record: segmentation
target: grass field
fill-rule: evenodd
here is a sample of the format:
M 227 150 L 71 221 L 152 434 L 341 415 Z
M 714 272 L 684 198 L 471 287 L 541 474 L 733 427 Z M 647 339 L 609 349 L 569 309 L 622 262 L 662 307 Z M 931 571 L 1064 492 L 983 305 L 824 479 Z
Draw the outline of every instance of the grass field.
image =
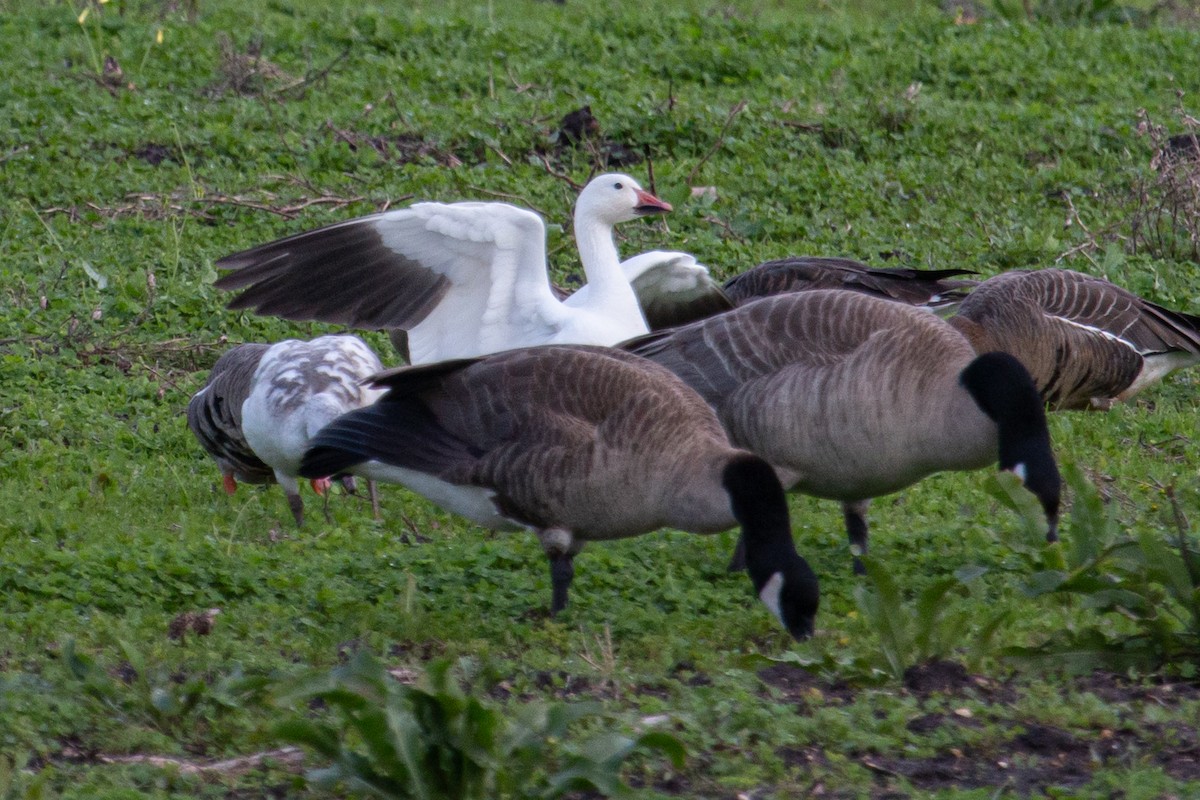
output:
M 414 699 L 393 686 L 392 710 L 425 701 L 527 729 L 542 704 L 593 702 L 592 714 L 531 751 L 477 743 L 459 723 L 431 723 L 424 740 L 490 765 L 500 787 L 462 796 L 590 796 L 620 790 L 638 797 L 1200 797 L 1200 581 L 1177 552 L 1200 513 L 1195 374 L 1182 373 L 1111 413 L 1053 415 L 1055 449 L 1073 481 L 1061 547 L 1043 547 L 1002 483 L 985 473 L 942 475 L 873 505 L 873 575 L 854 579 L 837 504 L 793 497 L 793 535 L 823 581 L 817 637 L 793 644 L 726 564 L 735 533 L 703 538 L 669 531 L 588 549 L 579 559 L 570 609 L 549 621 L 545 561 L 533 536 L 491 534 L 455 520 L 396 487 L 384 487 L 382 523 L 360 498 L 333 496 L 327 521 L 309 493 L 309 524 L 297 531 L 278 487 L 221 492 L 218 472 L 185 428 L 184 406 L 229 343 L 314 335 L 327 329 L 226 311 L 212 263 L 221 256 L 286 234 L 416 199 L 505 199 L 546 216 L 556 280 L 569 282 L 579 269 L 568 223 L 575 187 L 609 157 L 676 206 L 665 220 L 622 228 L 622 251 L 689 250 L 723 277 L 780 255 L 846 255 L 875 264 L 970 268 L 982 273 L 1055 264 L 1105 276 L 1166 306 L 1200 313 L 1199 216 L 1150 166 L 1155 143 L 1199 112 L 1200 36 L 1195 10 L 1174 4 L 1115 23 L 1116 3 L 1045 0 L 957 12 L 930 3 L 644 2 L 265 2 L 117 0 L 91 5 L 0 0 L 0 568 L 0 798 L 345 796 L 365 783 L 308 784 L 302 775 L 329 762 L 312 748 L 280 750 L 303 733 L 358 749 L 387 739 L 358 711 L 358 734 L 334 712 L 354 703 L 319 681 L 335 667 L 381 692 L 367 655 L 405 681 L 448 662 L 452 678 Z M 562 116 L 587 104 L 601 125 L 592 142 L 574 147 L 557 134 Z M 386 363 L 396 361 L 384 337 L 369 334 Z M 376 753 L 375 769 L 406 770 Z

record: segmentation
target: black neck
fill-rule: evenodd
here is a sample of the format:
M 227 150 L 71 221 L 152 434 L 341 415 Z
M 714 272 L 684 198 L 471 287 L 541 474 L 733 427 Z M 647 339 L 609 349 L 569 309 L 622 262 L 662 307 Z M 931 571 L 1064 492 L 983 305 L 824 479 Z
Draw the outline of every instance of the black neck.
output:
M 1061 479 L 1052 450 L 1044 403 L 1030 374 L 1014 356 L 1003 352 L 989 352 L 978 357 L 961 372 L 960 380 L 982 411 L 997 424 L 999 465 L 1002 470 L 1011 470 L 1019 466 L 1023 467 L 1026 487 L 1039 497 L 1053 529 L 1057 519 L 1061 490 Z
M 777 573 L 782 573 L 791 594 L 801 606 L 799 610 L 810 617 L 816 613 L 818 601 L 818 580 L 806 560 L 797 553 L 793 542 L 785 493 L 772 467 L 760 458 L 747 454 L 733 457 L 724 469 L 722 482 L 729 495 L 733 514 L 742 527 L 747 570 L 757 592 Z

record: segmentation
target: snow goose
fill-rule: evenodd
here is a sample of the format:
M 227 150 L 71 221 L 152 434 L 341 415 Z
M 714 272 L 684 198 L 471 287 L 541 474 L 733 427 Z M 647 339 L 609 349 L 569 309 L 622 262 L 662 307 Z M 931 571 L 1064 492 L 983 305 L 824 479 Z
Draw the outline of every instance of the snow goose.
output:
M 303 507 L 297 479 L 300 461 L 314 435 L 336 417 L 374 402 L 382 395 L 381 391 L 364 385 L 364 381 L 384 368 L 374 351 L 359 338 L 351 335 L 328 335 L 310 341 L 286 340 L 272 345 L 263 355 L 252 381 L 251 390 L 243 405 L 242 424 L 246 441 L 258 456 L 272 468 L 275 478 L 284 490 L 297 525 L 303 524 Z M 312 480 L 313 490 L 322 495 L 329 487 L 329 476 L 316 476 Z
M 950 322 L 978 351 L 1003 350 L 1014 354 L 1029 370 L 1045 402 L 1055 409 L 1106 409 L 1157 382 L 1172 371 L 1200 363 L 1200 317 L 1163 308 L 1101 278 L 1063 269 L 1004 272 L 981 283 L 961 304 Z
M 303 506 L 296 478 L 299 462 L 312 436 L 333 418 L 374 401 L 383 392 L 362 385 L 363 380 L 384 368 L 373 351 L 357 336 L 324 336 L 311 341 L 288 340 L 272 345 L 244 343 L 219 358 L 207 385 L 190 400 L 188 411 L 189 426 L 221 467 L 226 491 L 232 494 L 238 480 L 253 483 L 279 482 L 298 526 L 303 524 Z M 328 476 L 318 476 L 311 482 L 314 490 L 323 495 L 330 483 Z
M 732 446 L 709 406 L 670 372 L 640 358 L 610 348 L 552 346 L 515 350 L 478 359 L 452 361 L 391 371 L 376 377 L 376 384 L 390 390 L 378 403 L 340 417 L 316 436 L 299 469 L 303 476 L 348 472 L 404 485 L 449 510 L 489 528 L 535 530 L 550 562 L 553 613 L 564 609 L 574 571 L 573 558 L 588 541 L 630 537 L 666 526 L 704 534 L 741 524 L 749 573 L 758 595 L 795 638 L 810 636 L 818 603 L 818 579 L 793 546 L 784 491 L 769 464 Z
M 871 498 L 894 492 L 941 470 L 975 470 L 999 459 L 1000 469 L 1014 471 L 1040 500 L 1049 522 L 1048 539 L 1055 539 L 1061 482 L 1051 449 L 1044 410 L 1028 373 L 1015 358 L 1003 353 L 976 354 L 967 340 L 940 317 L 907 305 L 838 289 L 772 296 L 673 331 L 645 336 L 625 347 L 671 369 L 712 404 L 734 443 L 755 453 L 774 465 L 784 485 L 813 496 L 841 500 L 857 572 L 863 569 L 857 555 L 867 549 L 866 508 Z
M 221 289 L 243 289 L 228 305 L 295 320 L 318 320 L 368 328 L 406 328 L 411 361 L 416 364 L 480 355 L 523 346 L 554 343 L 612 344 L 648 330 L 629 281 L 622 271 L 612 233 L 615 224 L 642 216 L 670 211 L 671 206 L 646 192 L 628 175 L 606 174 L 590 181 L 576 202 L 574 229 L 587 282 L 587 293 L 560 301 L 552 291 L 547 271 L 544 224 L 538 214 L 503 203 L 424 203 L 362 217 L 293 236 L 220 259 L 217 268 L 231 271 L 215 283 Z
M 735 306 L 725 295 L 719 283 L 712 278 L 708 268 L 688 253 L 666 251 L 648 251 L 620 262 L 622 271 L 631 285 L 649 329 L 653 331 L 683 324 L 731 309 Z M 393 345 L 404 360 L 411 362 L 408 344 L 408 331 L 395 327 L 387 333 Z M 551 292 L 560 302 L 583 303 L 589 292 L 587 285 L 580 287 L 574 294 L 552 283 Z

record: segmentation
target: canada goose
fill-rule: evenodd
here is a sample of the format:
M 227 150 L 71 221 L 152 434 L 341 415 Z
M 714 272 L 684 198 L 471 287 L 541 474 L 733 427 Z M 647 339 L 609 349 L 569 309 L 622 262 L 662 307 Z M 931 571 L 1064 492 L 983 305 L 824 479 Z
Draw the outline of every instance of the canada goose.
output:
M 1129 398 L 1176 369 L 1200 363 L 1200 317 L 1162 308 L 1108 281 L 1066 269 L 1011 270 L 984 281 L 965 299 L 949 322 L 967 338 L 977 352 L 1001 349 L 1016 356 L 1030 372 L 1045 402 L 1055 409 L 1108 409 L 1115 401 Z
M 259 458 L 245 440 L 242 425 L 242 406 L 249 393 L 254 374 L 269 345 L 256 343 L 248 343 L 235 346 L 222 355 L 214 365 L 204 386 L 190 398 L 187 410 L 187 424 L 204 449 L 219 464 L 225 492 L 233 495 L 238 481 L 254 484 L 272 483 L 275 479 L 272 469 Z
M 573 558 L 588 541 L 629 537 L 665 527 L 710 534 L 741 523 L 750 577 L 758 595 L 795 638 L 810 636 L 818 603 L 818 579 L 793 546 L 784 493 L 770 466 L 755 456 L 733 448 L 711 409 L 669 371 L 634 356 L 607 348 L 554 346 L 514 350 L 482 358 L 392 370 L 376 377 L 375 384 L 390 390 L 378 403 L 342 416 L 317 434 L 299 469 L 304 476 L 348 472 L 405 485 L 446 509 L 490 528 L 535 530 L 550 563 L 553 614 L 565 607 L 573 572 Z
M 275 478 L 284 490 L 297 525 L 303 525 L 303 505 L 296 479 L 301 459 L 314 435 L 337 416 L 374 402 L 384 392 L 364 385 L 364 380 L 382 370 L 383 366 L 374 351 L 359 338 L 351 335 L 328 335 L 309 341 L 287 340 L 271 345 L 263 355 L 253 378 L 250 391 L 242 407 L 242 427 L 246 442 L 260 458 L 272 468 Z M 328 475 L 313 476 L 312 487 L 321 496 L 329 488 Z
M 871 498 L 894 492 L 938 471 L 978 469 L 999 459 L 999 468 L 1017 473 L 1040 500 L 1049 522 L 1048 539 L 1055 539 L 1061 482 L 1050 446 L 1044 410 L 1028 374 L 1015 358 L 998 352 L 977 356 L 967 341 L 941 318 L 907 305 L 841 290 L 819 290 L 765 298 L 713 318 L 625 343 L 625 347 L 671 369 L 715 408 L 733 443 L 750 450 L 774 465 L 784 485 L 810 495 L 841 500 L 857 572 L 863 569 L 857 555 L 867 549 L 866 509 Z
M 370 328 L 406 328 L 411 361 L 416 364 L 485 354 L 511 348 L 550 343 L 612 344 L 648 330 L 629 282 L 621 269 L 612 234 L 615 223 L 669 211 L 671 206 L 643 190 L 631 176 L 608 173 L 590 181 L 576 203 L 574 230 L 587 280 L 587 293 L 560 302 L 551 291 L 547 270 L 544 224 L 538 214 L 503 203 L 424 203 L 362 217 L 293 236 L 220 259 L 217 268 L 232 271 L 215 282 L 220 289 L 244 289 L 228 305 L 295 320 L 318 320 Z
M 821 289 L 843 289 L 940 311 L 952 308 L 977 282 L 972 280 L 952 279 L 973 272 L 961 269 L 927 270 L 907 268 L 873 268 L 852 259 L 813 257 L 791 257 L 763 263 L 729 279 L 723 286 L 724 292 L 733 303 L 741 305 L 763 297 L 791 292 Z

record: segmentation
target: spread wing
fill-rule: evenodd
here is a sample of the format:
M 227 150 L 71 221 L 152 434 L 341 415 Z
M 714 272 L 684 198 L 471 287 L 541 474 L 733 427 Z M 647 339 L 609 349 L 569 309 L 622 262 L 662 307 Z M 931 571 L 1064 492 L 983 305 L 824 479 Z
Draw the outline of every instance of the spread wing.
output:
M 414 362 L 475 355 L 550 336 L 562 320 L 562 308 L 551 292 L 546 269 L 544 224 L 536 214 L 504 203 L 419 203 L 407 208 L 379 213 L 303 233 L 223 258 L 215 266 L 230 272 L 215 283 L 221 289 L 243 289 L 228 305 L 295 320 L 318 320 L 358 327 L 410 330 L 409 345 Z

